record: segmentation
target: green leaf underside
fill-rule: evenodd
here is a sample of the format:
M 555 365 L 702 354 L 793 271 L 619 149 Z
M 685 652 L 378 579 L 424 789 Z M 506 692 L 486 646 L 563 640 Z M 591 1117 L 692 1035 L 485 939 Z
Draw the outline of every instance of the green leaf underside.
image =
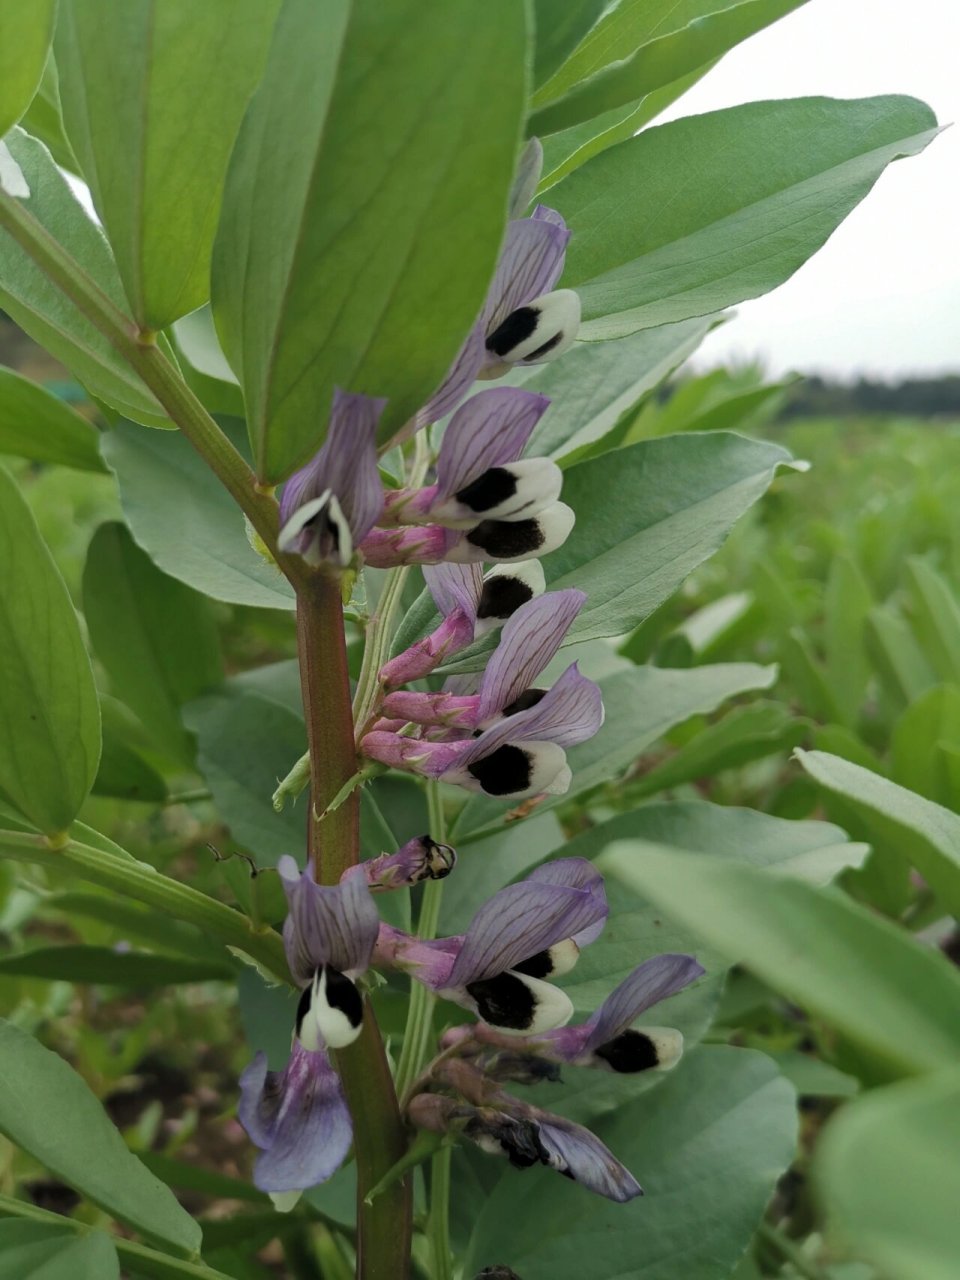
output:
M 157 401 L 105 338 L 6 231 L 0 230 L 0 305 L 25 332 L 68 367 L 92 394 L 131 419 L 152 426 L 170 425 Z M 16 128 L 5 139 L 30 188 L 30 197 L 20 203 L 55 238 L 104 294 L 122 311 L 127 309 L 115 263 L 101 230 L 91 221 L 43 145 Z
M 0 366 L 0 454 L 11 454 L 37 462 L 62 465 L 88 471 L 104 472 L 108 469 L 99 454 L 99 433 L 89 422 L 53 394 L 12 370 Z
M 0 790 L 40 829 L 50 834 L 65 829 L 77 814 L 94 780 L 100 753 L 100 717 L 92 673 L 73 606 L 62 578 L 39 534 L 33 517 L 10 474 L 0 467 Z
M 680 4 L 670 0 L 619 5 L 602 20 L 567 65 L 536 94 L 530 126 L 533 133 L 550 134 L 655 91 L 715 61 L 737 44 L 804 4 L 805 0 L 685 0 Z M 643 32 L 636 30 L 639 15 Z
M 112 689 L 138 716 L 151 738 L 167 755 L 187 765 L 192 761 L 192 745 L 181 721 L 179 706 L 217 685 L 222 677 L 218 635 L 208 602 L 173 578 L 163 574 L 133 540 L 124 524 L 111 523 L 99 526 L 89 548 L 83 581 L 84 610 L 95 652 L 108 673 Z
M 595 737 L 566 753 L 573 775 L 572 787 L 565 797 L 546 797 L 533 812 L 540 813 L 572 797 L 610 781 L 672 727 L 697 714 L 706 714 L 731 697 L 771 686 L 776 677 L 776 668 L 743 663 L 714 665 L 685 670 L 642 667 L 618 670 L 598 681 L 606 710 L 605 724 Z M 472 833 L 491 830 L 502 824 L 510 806 L 502 801 L 480 795 L 469 801 L 457 819 L 454 832 L 460 841 Z
M 214 261 L 213 304 L 225 351 L 243 383 L 256 468 L 263 479 L 281 480 L 320 447 L 334 387 L 389 398 L 380 438 L 386 439 L 422 406 L 441 381 L 480 308 L 499 249 L 524 105 L 525 8 L 509 0 L 490 0 L 481 24 L 468 6 L 425 7 L 413 0 L 385 7 L 373 0 L 317 6 L 310 0 L 286 0 L 263 82 L 245 119 L 230 166 Z
M 102 451 L 117 475 L 123 511 L 135 539 L 162 571 L 212 598 L 230 603 L 287 610 L 295 608 L 294 592 L 276 566 L 266 562 L 249 543 L 242 514 L 188 441 L 178 433 L 148 433 L 122 423 L 104 437 Z M 223 424 L 222 429 L 235 441 L 241 434 L 235 424 Z
M 133 314 L 141 324 L 157 330 L 208 300 L 210 261 L 227 161 L 249 98 L 262 71 L 280 0 L 205 0 L 200 6 L 188 0 L 128 0 L 119 7 L 111 0 L 63 0 L 55 45 L 65 126 L 113 248 Z
M 21 0 L 0 0 L 0 138 L 19 119 L 27 108 L 41 79 L 53 30 L 57 0 L 31 0 L 27 5 Z
M 597 1123 L 597 1134 L 638 1178 L 647 1194 L 627 1205 L 612 1204 L 592 1196 L 546 1169 L 506 1170 L 482 1208 L 475 1225 L 464 1275 L 493 1258 L 512 1267 L 527 1280 L 613 1280 L 627 1276 L 638 1280 L 724 1280 L 747 1246 L 778 1176 L 792 1159 L 797 1134 L 793 1091 L 763 1054 L 723 1047 L 699 1048 L 655 1090 Z
M 10 1023 L 0 1021 L 0 1058 L 4 1083 L 0 1104 L 0 1131 L 51 1171 L 115 1218 L 162 1245 L 189 1256 L 200 1250 L 201 1227 L 182 1209 L 170 1191 L 144 1167 L 128 1149 L 88 1086 L 59 1056 Z
M 820 751 L 797 751 L 797 759 L 814 780 L 852 805 L 857 812 L 911 862 L 937 892 L 950 912 L 960 916 L 960 817 L 951 811 L 854 763 Z
M 880 1057 L 894 1074 L 915 1074 L 954 1062 L 960 1045 L 960 1024 L 955 1016 L 960 996 L 960 979 L 945 958 L 921 946 L 893 924 L 877 916 L 832 889 L 821 889 L 728 861 L 637 842 L 612 848 L 610 869 L 630 887 L 652 900 L 673 918 L 688 925 L 732 962 L 741 962 L 785 996 L 817 1014 L 857 1043 Z
M 550 191 L 550 201 L 565 217 L 572 230 L 563 283 L 580 293 L 585 321 L 580 338 L 599 340 L 715 312 L 735 302 L 763 294 L 784 281 L 819 247 L 872 186 L 889 161 L 921 151 L 936 134 L 936 121 L 928 107 L 914 99 L 892 96 L 850 101 L 815 98 L 753 103 L 653 127 L 593 158 Z
M 873 1092 L 842 1112 L 828 1126 L 817 1149 L 814 1167 L 816 1183 L 836 1240 L 876 1265 L 889 1280 L 953 1280 L 960 1251 L 960 1220 L 956 1211 L 960 1195 L 960 1174 L 956 1157 L 960 1136 L 960 1074 L 955 1070 Z M 909 1194 L 905 1194 L 904 1173 L 909 1175 Z

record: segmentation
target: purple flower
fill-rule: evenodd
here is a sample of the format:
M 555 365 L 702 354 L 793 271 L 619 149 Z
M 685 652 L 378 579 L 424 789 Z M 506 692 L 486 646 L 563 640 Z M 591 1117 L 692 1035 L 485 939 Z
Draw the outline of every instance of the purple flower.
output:
M 413 976 L 441 996 L 462 1005 L 504 1035 L 534 1035 L 565 1024 L 573 1014 L 573 1006 L 564 992 L 546 979 L 566 974 L 575 964 L 581 948 L 597 938 L 608 913 L 602 878 L 589 861 L 573 857 L 539 867 L 526 880 L 500 890 L 477 911 L 464 936 L 422 942 L 383 925 L 377 951 L 382 961 L 410 971 Z
M 515 611 L 503 627 L 502 636 L 481 677 L 475 694 L 400 692 L 389 695 L 382 706 L 385 715 L 425 725 L 441 724 L 463 729 L 488 728 L 501 718 L 511 716 L 537 705 L 547 692 L 534 686 L 535 680 L 556 655 L 570 627 L 586 599 L 585 594 L 577 589 L 567 589 L 530 600 Z
M 408 841 L 400 850 L 393 854 L 384 854 L 360 864 L 367 884 L 372 891 L 388 891 L 411 887 L 428 879 L 439 880 L 450 874 L 456 865 L 457 857 L 456 852 L 450 845 L 438 844 L 427 834 Z
M 351 562 L 355 548 L 373 528 L 383 508 L 383 492 L 378 469 L 376 449 L 376 425 L 387 401 L 348 393 L 335 390 L 327 438 L 315 458 L 287 481 L 281 494 L 279 550 L 298 554 L 313 567 L 327 562 L 344 568 Z
M 291 973 L 301 989 L 290 1059 L 283 1072 L 268 1072 L 265 1055 L 259 1052 L 241 1078 L 240 1120 L 262 1153 L 257 1162 L 254 1181 L 262 1190 L 280 1195 L 279 1208 L 291 1208 L 298 1192 L 330 1177 L 341 1164 L 351 1143 L 351 1124 L 340 1084 L 326 1051 L 344 1047 L 358 1038 L 363 1018 L 363 999 L 353 980 L 370 966 L 380 922 L 362 868 L 352 868 L 337 887 L 318 886 L 311 870 L 300 873 L 293 858 L 284 856 L 277 864 L 289 906 L 282 936 Z
M 580 320 L 579 296 L 571 290 L 554 290 L 563 270 L 569 232 L 560 213 L 539 204 L 529 218 L 510 220 L 492 284 L 477 322 L 472 328 L 445 380 L 414 420 L 417 429 L 439 419 L 456 406 L 477 378 L 499 377 L 517 363 L 534 364 L 554 359 L 565 352 L 576 338 Z M 518 174 L 516 197 L 519 203 L 530 189 L 530 174 Z
M 425 581 L 444 620 L 438 628 L 383 666 L 379 674 L 381 683 L 388 690 L 428 675 L 448 657 L 468 646 L 474 640 L 499 626 L 524 604 L 543 591 L 545 586 L 543 570 L 536 560 L 493 570 L 484 577 L 478 565 L 442 564 L 423 568 Z
M 435 522 L 455 528 L 472 528 L 484 520 L 509 521 L 531 518 L 558 500 L 563 476 L 557 464 L 546 458 L 521 459 L 534 428 L 550 403 L 547 397 L 513 388 L 497 388 L 479 392 L 457 409 L 445 431 L 436 463 L 436 483 L 423 489 L 399 489 L 388 494 L 381 523 L 413 524 Z
M 456 1091 L 458 1097 L 432 1091 L 414 1096 L 408 1107 L 409 1118 L 416 1126 L 436 1132 L 460 1134 L 487 1153 L 508 1159 L 514 1168 L 527 1169 L 539 1164 L 554 1169 L 605 1198 L 624 1203 L 643 1193 L 635 1178 L 591 1131 L 565 1118 L 522 1102 L 492 1086 L 488 1081 L 468 1068 L 441 1072 L 436 1084 Z M 464 1064 L 450 1064 L 461 1069 Z
M 603 708 L 599 687 L 580 673 L 576 664 L 569 667 L 535 705 L 503 718 L 468 741 L 440 742 L 409 738 L 379 729 L 364 736 L 360 745 L 366 755 L 387 765 L 413 771 L 479 792 L 512 799 L 541 794 L 565 794 L 572 778 L 564 749 L 592 737 L 603 724 Z
M 512 1036 L 508 1041 L 480 1025 L 476 1030 L 476 1039 L 486 1044 L 502 1045 L 505 1053 L 487 1059 L 486 1069 L 499 1079 L 515 1079 L 545 1073 L 531 1064 L 516 1061 L 524 1051 L 540 1061 L 606 1069 L 621 1073 L 636 1073 L 651 1069 L 668 1070 L 680 1060 L 684 1039 L 677 1029 L 651 1026 L 633 1027 L 633 1023 L 651 1007 L 681 991 L 705 972 L 702 966 L 690 955 L 668 953 L 652 957 L 633 971 L 585 1023 L 548 1030 L 530 1037 L 521 1044 Z
M 388 568 L 408 564 L 434 565 L 443 562 L 470 564 L 486 561 L 497 563 L 513 563 L 547 555 L 565 542 L 575 524 L 575 513 L 565 503 L 558 501 L 547 505 L 537 515 L 509 520 L 483 519 L 462 533 L 437 524 L 420 526 L 372 529 L 358 547 L 366 563 L 375 568 Z
M 253 1142 L 261 1151 L 255 1166 L 254 1181 L 257 1187 L 271 1195 L 278 1210 L 290 1210 L 303 1190 L 328 1180 L 344 1162 L 352 1141 L 352 1126 L 340 1082 L 324 1050 L 308 1051 L 295 1039 L 287 1066 L 282 1072 L 268 1072 L 266 1055 L 259 1051 L 240 1079 L 241 1098 L 238 1110 L 239 1119 Z

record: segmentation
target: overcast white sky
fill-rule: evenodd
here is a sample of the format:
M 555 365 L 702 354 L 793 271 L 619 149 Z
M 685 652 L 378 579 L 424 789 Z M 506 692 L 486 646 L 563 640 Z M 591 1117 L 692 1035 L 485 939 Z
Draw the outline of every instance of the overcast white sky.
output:
M 847 98 L 894 92 L 914 95 L 930 103 L 941 123 L 958 122 L 935 140 L 921 156 L 894 164 L 815 257 L 774 293 L 739 306 L 737 318 L 710 336 L 698 353 L 697 364 L 710 366 L 724 359 L 761 357 L 774 375 L 792 369 L 851 377 L 860 374 L 893 377 L 960 370 L 960 0 L 812 0 L 806 5 L 731 52 L 662 119 L 708 111 L 752 100 L 820 94 Z

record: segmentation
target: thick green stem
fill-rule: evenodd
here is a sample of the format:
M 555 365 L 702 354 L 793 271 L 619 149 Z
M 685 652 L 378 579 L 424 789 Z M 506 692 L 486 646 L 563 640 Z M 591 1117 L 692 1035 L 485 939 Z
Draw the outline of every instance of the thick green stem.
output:
M 357 770 L 339 579 L 322 573 L 313 574 L 298 590 L 298 648 L 311 769 L 311 799 L 308 822 L 308 846 L 319 882 L 331 884 L 359 860 L 359 791 L 353 791 L 337 808 L 327 808 Z M 368 1205 L 364 1198 L 405 1152 L 406 1137 L 390 1069 L 378 1027 L 368 1004 L 360 1038 L 336 1057 L 353 1122 L 358 1184 L 357 1280 L 403 1280 L 408 1275 L 412 1226 L 412 1190 L 410 1178 L 398 1182 Z
M 431 1158 L 429 1225 L 428 1229 L 433 1263 L 432 1280 L 453 1280 L 452 1256 L 450 1247 L 449 1220 L 452 1148 L 446 1145 Z
M 279 511 L 273 498 L 259 489 L 254 473 L 184 381 L 179 372 L 156 343 L 155 334 L 140 331 L 131 317 L 118 308 L 19 200 L 0 192 L 0 224 L 23 248 L 51 280 L 101 332 L 150 389 L 162 408 L 190 441 L 240 506 L 271 553 L 275 555 Z M 284 573 L 295 583 L 302 575 L 298 560 L 277 554 L 277 561 Z

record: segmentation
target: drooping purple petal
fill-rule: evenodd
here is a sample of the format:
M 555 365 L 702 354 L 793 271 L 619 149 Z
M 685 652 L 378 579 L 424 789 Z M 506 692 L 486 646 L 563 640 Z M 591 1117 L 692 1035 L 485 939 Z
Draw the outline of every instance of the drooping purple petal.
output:
M 606 898 L 603 877 L 589 860 L 575 857 L 560 859 L 543 864 L 532 871 L 527 879 L 535 882 L 562 885 L 590 893 L 597 899 L 598 909 L 602 909 L 602 914 L 594 924 L 573 935 L 574 942 L 581 948 L 595 941 L 604 928 L 609 910 Z
M 569 1175 L 579 1184 L 596 1193 L 622 1204 L 644 1193 L 633 1176 L 595 1135 L 587 1129 L 562 1117 L 542 1112 L 537 1117 L 540 1142 L 549 1156 L 549 1166 Z
M 543 205 L 537 207 L 530 218 L 512 221 L 508 225 L 505 241 L 483 312 L 484 335 L 491 333 L 516 309 L 553 289 L 562 274 L 566 248 L 570 235 L 561 216 Z
M 479 392 L 464 403 L 453 416 L 444 434 L 437 460 L 437 502 L 443 502 L 476 480 L 488 470 L 519 459 L 537 423 L 550 404 L 548 397 L 514 388 L 504 387 Z
M 478 606 L 484 586 L 482 568 L 476 564 L 443 564 L 425 566 L 423 572 L 426 584 L 440 612 L 447 618 L 456 608 L 475 620 Z
M 310 1052 L 294 1041 L 289 1061 L 283 1072 L 269 1072 L 265 1053 L 259 1052 L 240 1077 L 241 1097 L 237 1115 L 254 1144 L 261 1149 L 254 1172 L 254 1183 L 263 1191 L 272 1193 L 303 1190 L 328 1180 L 344 1162 L 352 1141 L 351 1121 L 340 1083 L 324 1050 Z
M 690 955 L 668 953 L 653 957 L 634 970 L 611 994 L 583 1027 L 585 1034 L 580 1052 L 587 1053 L 612 1040 L 630 1027 L 645 1011 L 682 990 L 705 972 L 703 967 Z
M 484 330 L 479 320 L 469 332 L 454 362 L 443 381 L 427 403 L 413 419 L 413 431 L 405 430 L 394 441 L 401 441 L 421 429 L 439 420 L 456 407 L 473 385 L 484 363 L 486 356 Z
M 498 975 L 560 942 L 573 937 L 606 918 L 606 902 L 589 888 L 574 888 L 533 879 L 503 888 L 478 909 L 468 929 L 448 981 L 450 987 L 460 987 Z
M 284 486 L 280 502 L 280 524 L 282 529 L 299 508 L 329 491 L 335 497 L 348 524 L 354 543 L 358 542 L 374 527 L 383 505 L 383 490 L 379 475 L 376 450 L 376 428 L 387 400 L 348 393 L 335 389 L 328 433 L 324 444 L 313 460 L 288 480 Z
M 520 694 L 531 688 L 535 680 L 557 653 L 569 628 L 586 600 L 586 593 L 572 588 L 546 594 L 531 600 L 515 612 L 504 625 L 499 645 L 488 662 L 480 683 L 477 722 L 481 724 L 512 704 Z
M 277 866 L 288 901 L 288 915 L 282 930 L 288 963 L 298 985 L 304 986 L 312 980 L 314 972 L 325 963 L 345 974 L 362 972 L 368 968 L 377 938 L 379 917 L 361 868 L 355 868 L 356 874 L 347 874 L 339 885 L 318 886 L 310 869 L 301 874 L 293 857 L 283 856 Z

